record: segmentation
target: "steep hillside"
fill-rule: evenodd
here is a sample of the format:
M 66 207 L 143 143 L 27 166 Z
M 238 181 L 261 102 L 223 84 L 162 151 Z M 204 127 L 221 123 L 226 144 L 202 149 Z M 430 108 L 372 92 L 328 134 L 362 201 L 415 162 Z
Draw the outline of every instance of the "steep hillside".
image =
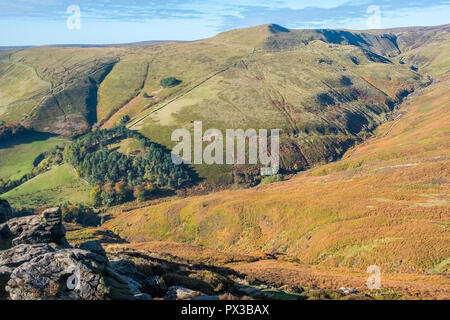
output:
M 385 30 L 396 34 L 398 46 L 402 52 L 398 58 L 401 62 L 412 66 L 415 70 L 427 72 L 433 76 L 442 75 L 449 72 L 450 68 L 449 66 L 450 60 L 448 53 L 450 49 L 450 40 L 448 36 L 450 29 L 450 25 L 440 26 L 442 27 L 416 28 L 409 28 Z
M 77 204 L 90 204 L 90 200 L 89 196 L 90 188 L 87 182 L 78 178 L 72 168 L 66 164 L 56 167 L 35 177 L 14 189 L 0 196 L 9 202 L 16 208 L 35 208 L 43 205 L 50 206 L 55 206 L 68 203 Z
M 245 190 L 229 191 L 165 202 L 149 207 L 128 211 L 112 210 L 114 218 L 104 225 L 108 228 L 131 242 L 158 241 L 170 241 L 188 243 L 226 252 L 247 253 L 267 253 L 284 255 L 300 263 L 325 267 L 354 268 L 364 272 L 368 265 L 377 264 L 385 273 L 449 273 L 449 262 L 450 180 L 450 139 L 448 109 L 450 76 L 445 75 L 419 95 L 404 102 L 396 118 L 380 127 L 375 138 L 347 152 L 343 160 L 298 174 L 290 180 Z
M 377 126 L 389 119 L 391 112 L 404 96 L 430 83 L 429 75 L 442 75 L 441 66 L 446 66 L 449 39 L 448 26 L 421 29 L 360 32 L 341 30 L 289 30 L 276 25 L 265 25 L 252 28 L 230 31 L 205 40 L 182 43 L 167 43 L 144 46 L 81 48 L 44 47 L 2 52 L 0 56 L 0 121 L 18 122 L 35 130 L 71 136 L 86 132 L 97 123 L 105 127 L 112 127 L 125 115 L 132 117 L 128 127 L 139 131 L 156 142 L 172 148 L 174 144 L 170 139 L 171 130 L 178 128 L 192 128 L 192 120 L 202 120 L 204 128 L 281 129 L 281 167 L 287 171 L 295 171 L 338 159 L 348 148 L 369 136 Z M 203 166 L 196 166 L 196 171 L 214 185 L 253 180 L 258 171 L 254 168 Z M 170 88 L 161 87 L 160 80 L 169 77 L 175 77 L 182 81 L 180 85 Z
M 2 88 L 1 102 L 2 120 L 13 122 L 21 120 L 22 124 L 37 131 L 49 132 L 69 136 L 75 135 L 89 130 L 90 126 L 97 122 L 97 91 L 98 87 L 118 59 L 117 49 L 100 49 L 54 48 L 40 47 L 13 52 L 8 55 L 2 55 L 0 62 L 0 79 L 5 82 Z
M 0 51 L 0 185 L 5 199 L 17 210 L 66 204 L 70 207 L 97 206 L 102 226 L 86 227 L 71 222 L 68 239 L 78 243 L 94 239 L 116 244 L 107 249 L 123 251 L 143 250 L 196 264 L 212 263 L 248 276 L 246 280 L 264 283 L 311 298 L 334 298 L 341 286 L 355 288 L 373 298 L 400 298 L 449 298 L 450 248 L 450 108 L 450 26 L 361 31 L 339 30 L 290 30 L 277 25 L 264 25 L 251 28 L 228 31 L 211 38 L 198 41 L 98 47 L 40 47 Z M 257 166 L 194 165 L 175 171 L 169 152 L 175 144 L 171 139 L 172 130 L 180 128 L 193 129 L 193 121 L 202 121 L 204 129 L 281 129 L 281 175 L 261 180 Z M 369 293 L 365 284 L 368 265 L 379 265 L 383 273 L 383 290 Z M 230 189 L 205 195 L 208 190 Z
M 396 45 L 395 36 L 351 33 L 346 31 L 318 30 L 291 31 L 275 26 L 261 26 L 249 29 L 230 31 L 210 39 L 190 44 L 183 44 L 182 50 L 174 51 L 167 48 L 155 59 L 154 64 L 165 65 L 164 73 L 147 81 L 145 91 L 154 96 L 146 107 L 151 108 L 136 115 L 133 110 L 141 109 L 146 99 L 135 99 L 125 106 L 122 114 L 131 114 L 134 118 L 129 126 L 169 147 L 174 146 L 169 137 L 172 130 L 180 127 L 191 128 L 193 120 L 202 120 L 205 128 L 270 128 L 282 128 L 282 169 L 293 171 L 307 168 L 317 163 L 335 160 L 350 146 L 361 141 L 378 125 L 386 120 L 395 103 L 401 100 L 402 96 L 428 83 L 428 78 L 395 61 L 380 55 L 394 56 L 400 53 Z M 197 166 L 197 171 L 211 182 L 230 182 L 247 172 L 239 172 L 241 168 L 227 168 L 226 172 L 213 166 Z M 194 82 L 181 66 L 172 71 L 171 65 L 182 60 L 187 48 L 195 48 L 194 52 L 189 51 L 189 66 L 195 70 L 215 62 L 219 67 L 201 72 Z M 225 66 L 210 49 L 214 45 L 218 45 L 245 50 L 246 55 L 236 56 Z M 158 79 L 173 75 L 182 80 L 184 85 L 175 90 L 159 90 Z M 160 70 L 150 66 L 150 73 Z M 105 125 L 111 125 L 119 119 L 114 119 Z

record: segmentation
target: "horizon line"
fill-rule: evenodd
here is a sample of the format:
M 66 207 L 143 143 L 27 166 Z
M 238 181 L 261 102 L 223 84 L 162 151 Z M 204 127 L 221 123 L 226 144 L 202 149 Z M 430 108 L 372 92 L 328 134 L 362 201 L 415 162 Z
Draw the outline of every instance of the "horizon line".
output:
M 213 38 L 220 34 L 236 30 L 243 30 L 263 26 L 277 25 L 282 27 L 281 25 L 272 23 L 262 24 L 241 28 L 235 28 L 219 32 L 210 37 L 191 40 L 148 40 L 114 43 L 70 43 L 48 44 L 13 45 L 8 45 L 0 46 L 0 51 L 4 51 L 22 49 L 45 47 L 67 47 L 92 48 L 113 47 L 140 46 L 155 45 L 167 43 L 183 43 L 200 41 Z M 427 28 L 435 28 L 439 27 L 450 26 L 450 22 L 446 24 L 428 25 L 417 25 L 402 27 L 393 27 L 377 29 L 358 29 L 336 28 L 287 28 L 285 29 L 298 31 L 305 30 L 336 30 L 358 32 L 377 32 L 385 30 L 399 30 L 404 29 Z

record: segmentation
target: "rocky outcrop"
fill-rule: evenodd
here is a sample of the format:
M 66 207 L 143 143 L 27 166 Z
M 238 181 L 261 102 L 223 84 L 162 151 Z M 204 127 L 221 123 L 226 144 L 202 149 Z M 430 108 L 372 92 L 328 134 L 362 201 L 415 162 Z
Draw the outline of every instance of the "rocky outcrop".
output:
M 141 283 L 146 280 L 146 276 L 139 272 L 135 264 L 132 260 L 126 259 L 121 259 L 123 260 L 112 261 L 111 264 L 112 268 L 118 273 L 123 276 L 126 277 L 130 278 L 136 282 Z
M 81 244 L 79 248 L 72 248 L 68 243 L 65 237 L 65 229 L 62 222 L 61 208 L 47 209 L 40 215 L 17 218 L 12 218 L 8 211 L 8 218 L 0 227 L 0 299 L 24 300 L 81 299 L 85 300 L 110 299 L 151 299 L 150 295 L 140 292 L 141 285 L 137 280 L 144 280 L 146 276 L 140 275 L 132 261 L 109 262 L 105 252 L 98 242 L 89 242 Z M 2 209 L 10 206 L 5 206 L 2 201 Z
M 65 249 L 54 252 L 49 252 L 39 256 L 23 264 L 13 271 L 6 287 L 6 290 L 9 294 L 10 299 L 15 300 L 58 299 L 86 299 L 88 300 L 105 298 L 108 291 L 102 282 L 102 277 L 108 262 L 106 258 L 87 251 L 76 249 Z
M 5 268 L 9 268 L 12 269 L 18 267 L 24 263 L 30 261 L 35 258 L 41 255 L 51 252 L 55 251 L 56 246 L 48 244 L 32 244 L 30 245 L 24 244 L 19 245 L 4 251 L 0 251 L 0 265 Z
M 39 256 L 49 252 L 54 252 L 55 249 L 56 248 L 48 244 L 40 244 L 28 245 L 22 244 L 4 251 L 0 251 L 0 299 L 5 297 L 6 293 L 5 288 L 9 280 L 14 269 L 20 266 L 24 263 L 29 261 Z
M 0 226 L 0 244 L 3 244 L 3 247 L 14 246 L 21 244 L 54 243 L 62 246 L 69 247 L 69 246 L 65 238 L 65 229 L 62 223 L 62 216 L 60 207 L 46 210 L 40 215 L 36 215 L 10 219 Z
M 107 258 L 86 250 L 76 249 L 63 249 L 41 255 L 23 264 L 12 272 L 6 287 L 10 299 L 17 300 L 33 300 L 37 299 L 50 300 L 54 299 L 87 300 L 106 300 L 110 299 L 127 300 L 150 298 L 150 296 L 143 296 L 137 288 L 130 286 L 128 279 L 115 272 L 111 267 Z
M 178 286 L 173 286 L 168 289 L 168 290 L 164 299 L 169 300 L 218 300 L 220 299 L 216 296 L 209 296 L 197 291 Z
M 147 252 L 112 248 L 107 252 L 98 241 L 88 241 L 72 247 L 65 238 L 66 231 L 62 222 L 61 208 L 46 209 L 41 215 L 13 218 L 11 209 L 7 201 L 1 201 L 0 206 L 3 222 L 0 226 L 0 299 L 23 300 L 146 300 L 153 299 L 214 300 L 218 296 L 210 296 L 214 291 L 210 285 L 202 280 L 187 277 L 188 265 L 172 262 Z M 192 270 L 191 275 L 199 276 Z
M 106 252 L 98 241 L 88 241 L 83 243 L 82 242 L 79 246 L 79 249 L 87 250 L 100 255 L 106 257 Z
M 151 276 L 144 280 L 144 281 L 141 288 L 142 291 L 147 293 L 153 296 L 161 297 L 165 296 L 165 295 L 168 290 L 164 280 L 161 276 Z
M 0 199 L 0 223 L 4 223 L 13 217 L 13 212 L 9 204 L 6 200 Z
M 12 245 L 12 240 L 13 236 L 9 227 L 5 222 L 4 224 L 0 224 L 0 250 L 9 249 Z

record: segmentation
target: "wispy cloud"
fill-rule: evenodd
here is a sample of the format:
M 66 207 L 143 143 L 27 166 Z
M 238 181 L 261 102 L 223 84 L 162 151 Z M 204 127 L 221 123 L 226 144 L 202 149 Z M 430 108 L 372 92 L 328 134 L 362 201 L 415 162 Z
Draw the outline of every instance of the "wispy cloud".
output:
M 143 19 L 163 19 L 168 18 L 185 19 L 195 19 L 200 18 L 205 15 L 205 11 L 193 8 L 197 1 L 182 1 L 176 0 L 158 1 L 120 0 L 113 1 L 109 0 L 98 0 L 94 1 L 80 0 L 62 0 L 58 1 L 46 0 L 42 1 L 30 0 L 16 0 L 15 2 L 0 0 L 0 17 L 7 18 L 28 18 L 52 21 L 59 20 L 65 16 L 67 7 L 74 4 L 79 6 L 82 10 L 84 18 L 101 21 L 108 20 L 112 21 L 116 20 L 139 21 Z
M 331 19 L 344 19 L 362 15 L 368 5 L 378 5 L 387 11 L 401 13 L 402 9 L 425 8 L 442 5 L 450 5 L 450 0 L 429 0 L 425 1 L 411 0 L 379 0 L 375 1 L 365 0 L 346 1 L 342 0 L 317 1 L 303 0 L 277 0 L 273 1 L 263 0 L 227 0 L 219 1 L 181 0 L 100 0 L 93 1 L 89 0 L 0 0 L 0 18 L 31 18 L 57 20 L 63 15 L 69 5 L 75 4 L 81 7 L 85 18 L 103 20 L 121 20 L 125 19 L 131 21 L 146 19 L 191 19 L 206 18 L 212 15 L 225 20 L 224 25 L 246 19 L 265 21 L 273 16 L 274 19 L 284 19 L 290 21 L 301 19 L 305 21 L 317 21 Z
M 367 9 L 370 5 L 378 5 L 382 12 L 382 27 L 440 24 L 449 23 L 450 9 L 450 0 L 287 0 L 129 0 L 0 0 L 0 45 L 30 41 L 38 43 L 69 43 L 73 42 L 102 43 L 159 39 L 192 40 L 213 35 L 225 30 L 262 24 L 275 23 L 292 28 L 345 28 L 366 29 Z M 68 33 L 65 29 L 66 21 L 69 15 L 66 11 L 70 5 L 78 5 L 81 9 L 82 25 L 81 30 Z M 14 28 L 10 27 L 14 22 Z
M 219 29 L 223 30 L 231 28 L 236 28 L 268 23 L 276 23 L 288 27 L 294 28 L 335 27 L 340 27 L 344 26 L 354 19 L 367 19 L 367 8 L 371 5 L 377 5 L 389 17 L 404 16 L 408 11 L 446 5 L 450 16 L 450 0 L 444 0 L 418 1 L 400 0 L 396 1 L 380 0 L 378 1 L 351 1 L 338 4 L 334 7 L 327 7 L 309 6 L 298 9 L 287 7 L 274 7 L 255 5 L 238 5 L 234 8 L 240 13 L 236 15 L 224 15 Z

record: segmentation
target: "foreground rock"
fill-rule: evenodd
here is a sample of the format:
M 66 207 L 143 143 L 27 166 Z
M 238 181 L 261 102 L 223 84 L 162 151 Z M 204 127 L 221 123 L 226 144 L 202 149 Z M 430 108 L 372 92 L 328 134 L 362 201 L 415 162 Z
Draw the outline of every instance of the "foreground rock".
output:
M 17 300 L 29 300 L 42 299 L 46 300 L 57 299 L 67 299 L 98 300 L 110 299 L 131 300 L 141 293 L 130 288 L 127 280 L 118 274 L 109 267 L 109 261 L 104 257 L 86 250 L 74 249 L 66 249 L 44 254 L 37 257 L 15 269 L 12 273 L 6 287 L 10 299 Z
M 45 210 L 41 215 L 13 218 L 8 202 L 1 202 L 3 222 L 0 226 L 0 299 L 21 300 L 148 300 L 153 299 L 176 300 L 216 300 L 225 295 L 226 299 L 234 298 L 240 292 L 231 278 L 228 270 L 212 267 L 208 270 L 205 265 L 196 265 L 184 260 L 177 260 L 172 257 L 146 251 L 140 251 L 119 246 L 109 246 L 105 250 L 98 241 L 90 241 L 76 244 L 74 248 L 66 241 L 66 231 L 63 225 L 61 210 L 57 208 Z
M 141 290 L 153 296 L 161 297 L 165 296 L 165 295 L 168 290 L 163 278 L 160 276 L 151 276 L 144 280 L 144 281 L 141 287 Z
M 0 226 L 0 248 L 6 248 L 22 244 L 54 243 L 62 246 L 69 247 L 65 235 L 66 231 L 62 223 L 62 216 L 60 207 L 46 210 L 40 215 L 36 215 L 10 219 Z
M 13 271 L 6 287 L 6 291 L 8 292 L 11 299 L 16 300 L 47 299 L 85 299 L 104 298 L 106 290 L 101 285 L 101 281 L 102 275 L 105 270 L 107 263 L 106 259 L 90 252 L 76 249 L 66 249 L 55 252 L 45 253 L 23 264 Z
M 8 211 L 7 220 L 0 226 L 0 254 L 0 299 L 24 300 L 55 299 L 81 299 L 85 300 L 108 299 L 151 299 L 150 295 L 139 292 L 140 284 L 131 278 L 140 276 L 135 266 L 127 262 L 111 264 L 99 243 L 88 243 L 81 245 L 79 249 L 72 248 L 68 243 L 65 237 L 65 229 L 62 223 L 62 216 L 59 208 L 45 210 L 40 216 L 31 216 L 13 219 Z M 128 276 L 115 271 L 115 267 L 124 274 L 129 270 L 134 271 Z M 4 204 L 2 201 L 2 208 L 9 208 Z
M 201 292 L 192 290 L 178 286 L 173 286 L 168 289 L 166 296 L 163 298 L 166 300 L 218 300 L 220 299 L 216 296 L 209 296 L 202 293 Z
M 54 252 L 57 246 L 48 244 L 36 244 L 30 245 L 22 244 L 4 251 L 0 251 L 0 267 L 12 269 L 18 267 L 24 263 L 29 261 L 37 257 L 50 252 Z

